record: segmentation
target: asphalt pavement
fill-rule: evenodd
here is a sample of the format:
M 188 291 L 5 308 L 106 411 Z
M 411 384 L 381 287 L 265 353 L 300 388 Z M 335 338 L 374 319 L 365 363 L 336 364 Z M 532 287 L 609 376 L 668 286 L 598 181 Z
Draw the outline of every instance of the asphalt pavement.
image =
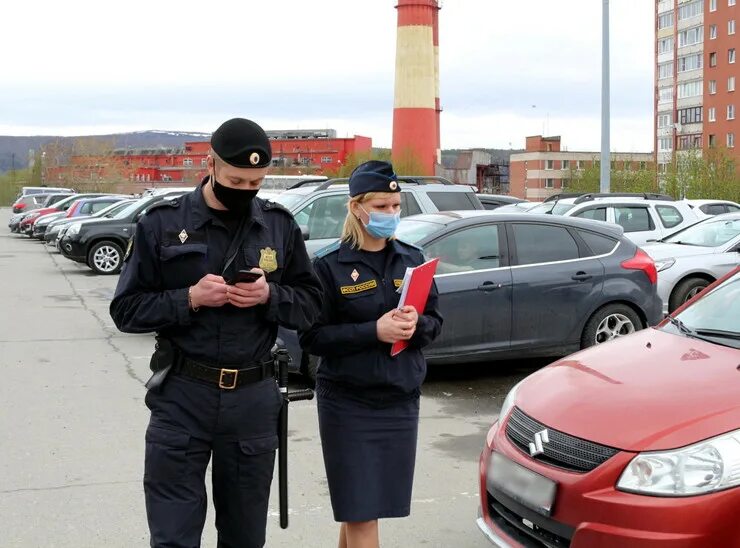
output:
M 96 276 L 86 266 L 73 263 L 37 241 L 8 232 L 9 209 L 0 209 L 0 403 L 0 547 L 128 547 L 149 546 L 142 485 L 145 430 L 149 414 L 143 402 L 153 336 L 118 333 L 107 311 L 118 276 Z M 487 431 L 511 385 L 547 362 L 539 362 L 504 362 L 459 366 L 432 367 L 423 391 L 412 513 L 409 518 L 380 521 L 382 547 L 484 547 L 488 545 L 475 526 L 478 503 L 478 459 Z M 273 484 L 266 546 L 271 547 L 335 547 L 338 527 L 333 521 L 320 447 L 315 402 L 298 402 L 290 407 L 290 529 L 280 530 L 277 511 L 277 476 Z M 211 506 L 203 536 L 203 547 L 215 547 L 214 512 Z

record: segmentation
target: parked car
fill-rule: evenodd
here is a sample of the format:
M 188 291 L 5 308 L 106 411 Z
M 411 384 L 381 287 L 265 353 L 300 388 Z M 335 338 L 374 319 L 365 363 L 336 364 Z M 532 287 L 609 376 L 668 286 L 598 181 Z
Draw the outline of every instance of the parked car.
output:
M 658 293 L 663 302 L 663 313 L 668 315 L 707 286 L 740 264 L 740 212 L 714 216 L 680 231 L 656 243 L 643 246 L 643 250 L 654 259 L 658 273 Z
M 124 208 L 113 218 L 78 221 L 71 223 L 60 240 L 60 251 L 67 258 L 74 261 L 87 264 L 96 274 L 108 275 L 118 273 L 122 266 L 124 254 L 129 238 L 133 235 L 137 221 L 154 204 L 166 199 L 172 199 L 185 192 L 174 192 L 164 195 L 155 195 L 140 199 Z
M 512 389 L 504 401 L 499 416 L 487 434 L 479 466 L 480 514 L 476 524 L 496 546 L 519 546 L 588 548 L 657 547 L 740 547 L 735 516 L 740 503 L 740 388 L 738 368 L 740 347 L 740 267 L 707 290 L 655 328 L 568 356 L 529 376 Z
M 14 214 L 23 213 L 33 210 L 38 209 L 42 207 L 48 195 L 44 194 L 38 194 L 34 195 L 28 195 L 17 199 L 12 206 L 12 211 Z
M 27 195 L 38 194 L 66 193 L 70 194 L 75 193 L 75 189 L 60 187 L 34 186 L 24 186 L 18 191 L 17 199 Z
M 539 202 L 522 201 L 517 203 L 507 205 L 503 205 L 493 210 L 497 213 L 517 213 L 528 212 L 532 210 L 540 204 Z
M 526 200 L 507 195 L 500 195 L 480 193 L 476 195 L 486 210 L 494 210 L 502 206 L 520 203 L 526 203 Z
M 684 200 L 694 211 L 699 218 L 709 217 L 726 213 L 740 212 L 740 204 L 726 200 L 691 200 Z
M 72 203 L 66 212 L 57 212 L 43 216 L 36 221 L 33 226 L 32 236 L 43 241 L 46 230 L 50 223 L 62 216 L 69 218 L 73 218 L 82 216 L 86 216 L 106 208 L 112 204 L 130 197 L 122 195 L 105 195 L 105 196 L 85 198 L 80 198 Z
M 656 271 L 652 259 L 624 236 L 620 226 L 572 218 L 527 214 L 500 214 L 484 211 L 459 211 L 412 216 L 401 221 L 396 234 L 399 239 L 420 246 L 428 258 L 440 257 L 435 279 L 439 294 L 439 307 L 446 325 L 438 339 L 424 350 L 429 363 L 454 364 L 542 356 L 559 356 L 631 333 L 661 321 L 661 303 L 656 290 Z M 304 372 L 313 377 L 317 364 L 316 358 L 301 355 L 300 360 Z M 290 338 L 281 337 L 291 351 Z
M 20 223 L 20 232 L 27 234 L 32 238 L 33 225 L 37 219 L 44 215 L 56 212 L 66 212 L 69 207 L 77 200 L 81 198 L 102 196 L 106 194 L 103 193 L 91 193 L 87 194 L 73 194 L 48 207 L 38 209 L 25 216 Z
M 540 213 L 545 208 L 550 208 L 549 214 L 592 219 L 619 224 L 623 227 L 627 237 L 639 246 L 651 240 L 658 240 L 697 222 L 699 218 L 691 207 L 683 201 L 677 201 L 667 195 L 653 194 L 608 193 L 606 194 L 585 194 L 574 197 L 570 195 L 558 195 L 548 198 L 541 206 L 530 211 L 532 213 Z
M 324 181 L 301 181 L 287 190 L 270 198 L 291 211 L 305 235 L 307 249 L 310 255 L 332 243 L 340 237 L 347 211 L 346 207 L 349 197 L 347 179 L 331 179 Z M 482 210 L 483 206 L 470 186 L 464 185 L 456 185 L 441 177 L 398 177 L 401 188 L 401 217 L 424 213 L 453 210 Z
M 55 220 L 50 223 L 44 236 L 44 239 L 47 244 L 57 247 L 57 240 L 68 226 L 74 222 L 82 222 L 90 219 L 105 218 L 112 218 L 125 207 L 131 203 L 139 200 L 134 198 L 127 198 L 112 204 L 107 207 L 88 216 L 68 217 L 64 216 Z

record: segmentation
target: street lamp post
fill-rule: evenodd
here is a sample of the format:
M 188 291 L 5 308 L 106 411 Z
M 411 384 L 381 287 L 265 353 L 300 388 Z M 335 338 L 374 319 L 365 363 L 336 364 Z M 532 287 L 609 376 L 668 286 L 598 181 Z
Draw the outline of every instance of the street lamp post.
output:
M 602 35 L 602 100 L 601 155 L 600 178 L 600 192 L 605 193 L 610 192 L 610 169 L 611 165 L 610 158 L 610 79 L 609 56 L 609 0 L 603 0 Z

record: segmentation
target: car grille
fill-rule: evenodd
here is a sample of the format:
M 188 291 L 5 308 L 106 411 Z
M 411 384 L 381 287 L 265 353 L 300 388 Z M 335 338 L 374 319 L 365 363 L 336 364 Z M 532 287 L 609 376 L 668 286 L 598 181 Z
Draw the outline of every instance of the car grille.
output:
M 510 441 L 526 454 L 530 455 L 529 444 L 534 441 L 535 434 L 544 430 L 548 431 L 549 442 L 543 445 L 544 453 L 531 458 L 540 462 L 571 471 L 584 473 L 594 469 L 616 454 L 618 450 L 610 447 L 598 444 L 551 429 L 528 416 L 515 406 L 507 422 L 506 433 Z
M 573 529 L 558 523 L 558 529 L 566 529 L 568 536 L 562 536 L 530 522 L 530 526 L 525 525 L 525 519 L 514 510 L 509 508 L 489 492 L 487 498 L 489 515 L 494 523 L 509 537 L 525 548 L 570 548 Z M 553 520 L 547 520 L 552 528 L 556 524 Z

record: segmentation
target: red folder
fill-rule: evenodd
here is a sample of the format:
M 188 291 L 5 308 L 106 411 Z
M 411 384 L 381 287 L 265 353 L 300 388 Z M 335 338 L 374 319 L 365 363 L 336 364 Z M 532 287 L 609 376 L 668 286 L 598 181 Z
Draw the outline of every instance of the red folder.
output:
M 419 266 L 408 269 L 404 278 L 402 286 L 402 293 L 399 301 L 398 308 L 409 305 L 415 307 L 420 317 L 424 312 L 429 294 L 430 293 L 439 258 L 435 258 L 430 260 Z M 391 350 L 391 357 L 396 356 L 408 346 L 408 341 L 402 340 L 393 344 Z

